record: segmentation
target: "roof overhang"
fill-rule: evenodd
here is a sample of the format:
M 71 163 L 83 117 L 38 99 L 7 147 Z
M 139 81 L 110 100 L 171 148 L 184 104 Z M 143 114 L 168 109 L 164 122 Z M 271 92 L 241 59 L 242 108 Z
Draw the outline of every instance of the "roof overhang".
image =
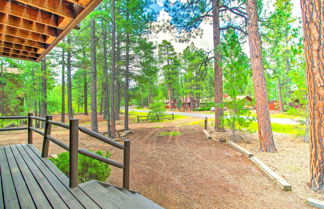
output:
M 0 56 L 40 62 L 52 49 L 94 9 L 103 0 L 0 0 Z

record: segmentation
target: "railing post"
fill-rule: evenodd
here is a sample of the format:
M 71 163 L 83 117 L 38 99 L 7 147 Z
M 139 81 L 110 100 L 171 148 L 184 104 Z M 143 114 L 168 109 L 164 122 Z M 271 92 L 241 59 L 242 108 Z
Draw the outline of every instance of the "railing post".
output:
M 137 116 L 137 121 L 139 124 L 140 120 L 140 119 L 138 115 Z
M 31 128 L 32 126 L 32 118 L 30 118 L 34 115 L 32 113 L 28 113 L 28 144 L 33 144 L 33 136 Z
M 48 158 L 49 144 L 49 140 L 46 136 L 51 134 L 51 124 L 47 121 L 52 120 L 53 117 L 51 116 L 46 116 L 45 126 L 44 133 L 43 143 L 42 152 L 42 157 L 44 158 Z
M 79 128 L 79 120 L 77 119 L 70 119 L 70 125 L 69 148 L 70 163 L 69 167 L 70 181 L 69 186 L 72 188 L 77 186 L 78 184 L 78 148 Z
M 159 115 L 155 115 L 157 116 L 157 122 L 159 122 Z
M 207 130 L 207 128 L 208 118 L 206 116 L 204 123 L 204 129 Z
M 174 114 L 172 114 L 172 120 L 174 120 Z
M 129 140 L 125 140 L 124 143 L 124 160 L 123 177 L 123 188 L 128 189 L 129 189 L 129 183 L 130 167 L 130 142 Z

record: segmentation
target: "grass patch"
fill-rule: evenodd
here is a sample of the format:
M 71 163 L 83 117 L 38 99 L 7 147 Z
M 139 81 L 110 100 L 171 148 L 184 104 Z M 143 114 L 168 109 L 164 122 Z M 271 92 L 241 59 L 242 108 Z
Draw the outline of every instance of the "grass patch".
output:
M 182 135 L 182 133 L 180 132 L 174 131 L 170 131 L 172 132 L 161 132 L 160 131 L 159 136 L 175 136 Z
M 271 123 L 273 132 L 280 133 L 288 134 L 292 134 L 298 136 L 304 136 L 305 134 L 305 126 L 303 125 L 297 125 L 285 124 Z M 257 123 L 253 121 L 247 129 L 248 131 L 252 132 L 256 132 L 258 128 Z

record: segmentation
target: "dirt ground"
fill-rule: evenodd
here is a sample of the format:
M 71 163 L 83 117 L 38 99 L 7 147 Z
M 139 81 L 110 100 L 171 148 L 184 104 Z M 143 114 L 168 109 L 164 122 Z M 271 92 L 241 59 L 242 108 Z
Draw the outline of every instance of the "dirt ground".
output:
M 284 192 L 244 156 L 227 145 L 206 139 L 200 126 L 192 126 L 180 125 L 200 119 L 187 118 L 169 122 L 142 124 L 132 124 L 131 127 L 135 132 L 127 137 L 131 140 L 131 189 L 139 192 L 166 208 L 175 209 L 179 208 L 192 209 L 206 209 L 210 208 L 229 209 L 279 209 L 284 208 L 295 209 L 309 208 L 301 197 L 294 192 Z M 89 137 L 81 134 L 80 139 L 80 147 L 92 150 L 109 150 L 112 154 L 112 159 L 122 162 L 122 151 L 115 149 Z M 22 132 L 0 133 L 0 145 L 26 143 L 26 133 Z M 114 167 L 112 175 L 107 182 L 121 186 L 122 171 Z M 68 143 L 68 131 L 57 128 L 52 131 L 52 136 Z M 167 132 L 176 131 L 183 133 L 178 136 L 160 136 L 160 132 Z M 57 146 L 51 144 L 50 149 L 52 155 L 63 151 Z M 35 134 L 34 140 L 37 147 L 41 148 L 42 139 Z M 100 130 L 105 130 L 105 122 L 100 122 Z M 89 125 L 84 119 L 84 127 Z
M 320 194 L 315 192 L 308 187 L 309 177 L 310 179 L 309 172 L 310 163 L 309 154 L 309 143 L 305 143 L 302 138 L 293 135 L 285 134 L 274 133 L 274 138 L 277 149 L 277 153 L 267 153 L 259 151 L 259 145 L 258 138 L 256 134 L 250 134 L 244 133 L 244 139 L 249 139 L 238 142 L 239 145 L 245 148 L 253 153 L 264 162 L 272 169 L 279 174 L 291 184 L 294 192 L 301 198 L 305 198 L 312 197 L 317 199 L 324 200 L 324 194 Z

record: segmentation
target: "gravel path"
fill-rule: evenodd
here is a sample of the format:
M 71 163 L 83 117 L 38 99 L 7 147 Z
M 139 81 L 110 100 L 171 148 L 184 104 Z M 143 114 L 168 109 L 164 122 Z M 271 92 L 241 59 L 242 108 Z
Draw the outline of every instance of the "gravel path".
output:
M 168 114 L 173 114 L 177 115 L 193 117 L 205 118 L 207 118 L 205 117 L 214 119 L 215 116 L 212 114 L 199 113 L 191 112 L 181 112 L 171 111 L 167 111 Z M 300 119 L 296 119 L 280 118 L 271 118 L 271 122 L 274 123 L 283 124 L 296 125 L 300 124 Z M 131 111 L 140 112 L 149 112 L 149 110 L 134 109 L 130 109 Z M 243 115 L 242 117 L 244 117 Z

